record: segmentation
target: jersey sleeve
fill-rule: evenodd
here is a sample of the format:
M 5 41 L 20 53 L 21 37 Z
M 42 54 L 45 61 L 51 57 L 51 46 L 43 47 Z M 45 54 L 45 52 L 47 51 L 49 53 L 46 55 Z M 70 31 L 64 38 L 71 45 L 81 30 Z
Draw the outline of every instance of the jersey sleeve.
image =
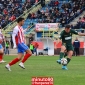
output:
M 71 30 L 72 33 L 78 35 L 78 32 L 74 30 Z
M 16 26 L 13 31 L 13 34 L 17 35 L 18 31 L 18 28 Z
M 12 38 L 14 46 L 15 44 L 16 46 L 16 42 L 15 38 L 18 33 L 18 28 L 16 26 L 13 31 Z

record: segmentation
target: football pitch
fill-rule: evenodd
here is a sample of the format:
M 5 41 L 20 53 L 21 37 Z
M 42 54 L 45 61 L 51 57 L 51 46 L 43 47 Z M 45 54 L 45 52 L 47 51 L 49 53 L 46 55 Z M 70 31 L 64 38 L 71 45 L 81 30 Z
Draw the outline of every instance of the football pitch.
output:
M 24 63 L 26 69 L 23 69 L 18 66 L 19 63 L 18 63 L 11 67 L 12 72 L 11 70 L 11 72 L 7 71 L 7 69 L 5 69 L 5 67 L 6 63 L 2 64 L 0 64 L 0 85 L 31 85 L 31 81 L 32 77 L 53 77 L 54 79 L 54 85 L 84 85 L 85 83 L 85 57 L 80 56 L 78 57 L 73 57 L 71 61 L 68 66 L 68 70 L 63 70 L 61 69 L 62 65 L 57 64 L 56 61 L 58 58 L 58 56 L 33 56 L 29 58 L 30 59 L 26 61 L 25 64 Z M 15 58 L 17 56 L 5 56 L 4 59 L 5 60 L 8 62 Z

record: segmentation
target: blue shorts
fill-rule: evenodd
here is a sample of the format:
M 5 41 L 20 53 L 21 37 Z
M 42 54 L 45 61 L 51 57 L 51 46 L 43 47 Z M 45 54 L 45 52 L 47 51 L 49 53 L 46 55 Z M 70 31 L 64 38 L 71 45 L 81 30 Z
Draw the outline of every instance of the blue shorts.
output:
M 0 49 L 2 49 L 3 48 L 1 44 L 0 45 Z
M 18 44 L 17 49 L 18 49 L 18 53 L 23 53 L 23 55 L 25 51 L 29 49 L 27 45 L 23 43 L 19 43 L 21 44 Z

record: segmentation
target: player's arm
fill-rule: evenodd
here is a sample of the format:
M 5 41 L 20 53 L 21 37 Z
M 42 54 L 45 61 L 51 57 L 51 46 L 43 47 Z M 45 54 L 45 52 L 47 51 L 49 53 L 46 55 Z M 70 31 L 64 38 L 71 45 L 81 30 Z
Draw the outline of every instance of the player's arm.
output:
M 14 46 L 13 48 L 14 48 L 18 47 L 16 46 L 16 42 L 15 38 L 18 32 L 18 29 L 16 28 L 14 28 L 12 36 L 12 38 Z
M 78 33 L 79 36 L 85 36 L 85 33 Z
M 22 31 L 26 32 L 27 31 L 27 27 L 25 30 Z
M 26 32 L 30 27 L 29 26 L 23 31 Z
M 74 30 L 71 30 L 73 34 L 75 34 L 81 36 L 85 36 L 85 33 L 81 33 Z

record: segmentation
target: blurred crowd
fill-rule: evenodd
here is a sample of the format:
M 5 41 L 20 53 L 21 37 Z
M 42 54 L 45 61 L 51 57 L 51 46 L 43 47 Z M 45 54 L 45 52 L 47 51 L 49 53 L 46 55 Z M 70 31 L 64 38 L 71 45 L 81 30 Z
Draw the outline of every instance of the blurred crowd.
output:
M 69 23 L 71 21 L 81 13 L 85 7 L 85 0 L 70 0 L 72 1 L 69 0 L 68 2 L 64 1 L 66 2 L 61 2 L 58 0 L 51 0 L 51 2 L 47 5 L 49 6 L 45 6 L 44 9 L 38 10 L 37 13 L 31 13 L 28 15 L 28 19 L 37 19 L 35 20 L 39 23 L 57 23 L 55 22 L 61 23 L 62 26 L 64 26 L 64 25 Z
M 72 29 L 76 29 L 85 28 L 85 14 L 83 17 L 79 17 L 79 20 L 78 20 L 76 25 L 72 27 L 74 28 Z
M 13 21 L 22 14 L 23 14 L 23 12 L 27 9 L 31 8 L 32 6 L 33 4 L 34 6 L 35 0 L 0 0 L 0 27 L 4 28 L 6 25 Z
M 85 0 L 69 0 L 64 2 L 63 0 L 62 1 L 56 0 L 51 0 L 51 2 L 40 10 L 39 10 L 35 13 L 31 13 L 28 15 L 28 19 L 34 20 L 35 22 L 40 23 L 61 23 L 61 26 L 65 26 L 67 24 L 71 21 L 81 13 L 82 13 L 82 12 L 85 7 Z M 33 4 L 34 5 L 37 2 L 41 0 L 0 0 L 0 27 L 4 28 L 6 25 L 13 21 L 22 14 L 23 14 L 25 10 L 31 8 Z M 76 26 L 83 27 L 84 27 L 84 23 L 85 24 L 84 22 L 83 24 L 85 17 L 84 15 L 83 20 L 80 16 L 79 21 Z

